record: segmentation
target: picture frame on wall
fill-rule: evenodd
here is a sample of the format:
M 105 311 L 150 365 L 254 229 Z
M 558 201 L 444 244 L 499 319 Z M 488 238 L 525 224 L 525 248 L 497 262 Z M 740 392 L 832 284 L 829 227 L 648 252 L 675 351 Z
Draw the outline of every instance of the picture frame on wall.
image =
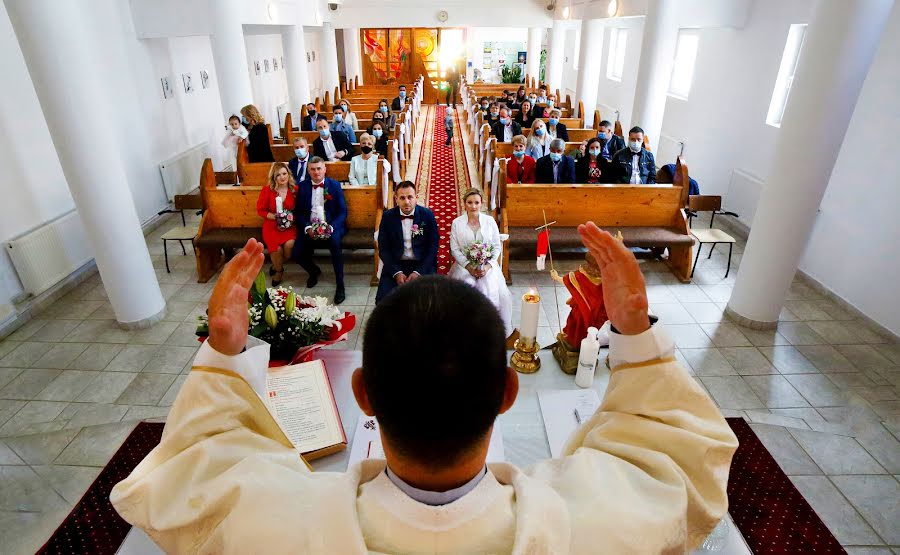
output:
M 311 61 L 311 53 L 309 52 L 306 53 L 307 61 L 309 64 Z
M 255 73 L 257 75 L 259 75 L 261 70 L 259 61 L 254 61 Z
M 163 77 L 160 79 L 164 97 L 164 99 L 168 99 L 174 96 L 174 92 L 172 88 L 170 78 L 168 77 Z
M 192 83 L 192 77 L 190 73 L 183 73 L 182 76 L 184 88 L 186 94 L 192 93 L 194 89 Z
M 316 55 L 315 51 L 312 51 L 312 61 L 314 62 L 316 59 Z
M 278 60 L 277 58 L 273 58 L 272 62 L 273 64 L 273 71 L 277 71 L 279 67 Z
M 199 75 L 200 75 L 201 83 L 203 89 L 207 89 L 209 86 L 209 75 L 207 71 L 205 70 L 200 70 Z
M 270 64 L 268 59 L 265 59 L 264 62 L 265 72 L 270 72 Z

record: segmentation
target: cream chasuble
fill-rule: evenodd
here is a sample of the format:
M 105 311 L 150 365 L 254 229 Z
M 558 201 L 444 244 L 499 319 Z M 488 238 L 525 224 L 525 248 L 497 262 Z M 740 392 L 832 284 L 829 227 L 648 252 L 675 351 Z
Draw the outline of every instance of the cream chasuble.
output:
M 444 506 L 427 506 L 408 497 L 386 477 L 384 461 L 370 460 L 351 467 L 346 473 L 312 472 L 287 441 L 256 392 L 264 385 L 269 346 L 248 343 L 248 351 L 232 358 L 221 355 L 204 344 L 168 418 L 161 442 L 111 494 L 113 505 L 128 522 L 143 529 L 168 553 L 298 554 L 418 553 L 423 554 L 500 553 L 532 554 L 599 553 L 622 554 L 683 553 L 699 545 L 727 510 L 726 485 L 730 462 L 738 442 L 714 404 L 683 368 L 670 356 L 671 344 L 658 324 L 643 334 L 629 337 L 612 334 L 610 352 L 614 367 L 601 407 L 569 440 L 564 458 L 543 461 L 523 470 L 506 463 L 490 464 L 488 473 L 470 493 Z

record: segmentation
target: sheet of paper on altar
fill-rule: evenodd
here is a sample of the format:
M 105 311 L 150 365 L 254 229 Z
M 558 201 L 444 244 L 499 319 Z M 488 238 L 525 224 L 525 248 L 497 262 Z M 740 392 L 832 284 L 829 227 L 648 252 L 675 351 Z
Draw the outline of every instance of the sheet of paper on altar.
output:
M 348 468 L 353 465 L 365 459 L 383 459 L 384 457 L 377 420 L 373 417 L 360 415 L 354 434 L 348 461 Z M 499 425 L 495 425 L 490 441 L 486 462 L 505 462 L 505 453 L 502 432 Z
M 574 389 L 570 390 L 541 390 L 537 392 L 542 416 L 552 457 L 557 458 L 561 456 L 566 442 L 579 425 L 590 418 L 600 405 L 600 399 L 596 391 L 592 389 Z

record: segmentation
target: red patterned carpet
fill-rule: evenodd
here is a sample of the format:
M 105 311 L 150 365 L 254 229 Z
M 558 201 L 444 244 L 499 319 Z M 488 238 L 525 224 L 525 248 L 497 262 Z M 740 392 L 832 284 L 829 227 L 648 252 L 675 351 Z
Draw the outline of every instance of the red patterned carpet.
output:
M 464 148 L 460 135 L 460 123 L 458 111 L 454 110 L 454 136 L 450 145 L 446 145 L 447 137 L 445 122 L 447 108 L 443 106 L 429 106 L 428 110 L 419 167 L 416 182 L 421 187 L 426 186 L 425 205 L 434 212 L 438 225 L 440 236 L 438 255 L 438 274 L 445 274 L 449 272 L 452 261 L 449 249 L 449 238 L 452 221 L 459 215 L 461 208 L 460 203 L 461 193 L 470 186 Z

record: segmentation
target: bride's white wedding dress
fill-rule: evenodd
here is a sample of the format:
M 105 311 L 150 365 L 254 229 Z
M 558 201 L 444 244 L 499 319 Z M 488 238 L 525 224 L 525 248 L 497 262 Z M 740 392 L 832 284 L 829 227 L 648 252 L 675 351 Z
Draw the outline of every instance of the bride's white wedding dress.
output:
M 482 292 L 497 308 L 504 323 L 505 332 L 507 337 L 511 334 L 513 329 L 511 321 L 511 296 L 501 269 L 499 260 L 501 249 L 501 244 L 499 230 L 495 221 L 489 215 L 480 214 L 480 229 L 474 232 L 468 225 L 468 216 L 464 213 L 452 222 L 450 238 L 450 249 L 455 262 L 449 273 L 450 277 L 464 281 Z M 491 268 L 483 278 L 475 279 L 466 269 L 468 261 L 464 250 L 474 242 L 484 242 L 494 245 L 494 257 L 490 262 Z

